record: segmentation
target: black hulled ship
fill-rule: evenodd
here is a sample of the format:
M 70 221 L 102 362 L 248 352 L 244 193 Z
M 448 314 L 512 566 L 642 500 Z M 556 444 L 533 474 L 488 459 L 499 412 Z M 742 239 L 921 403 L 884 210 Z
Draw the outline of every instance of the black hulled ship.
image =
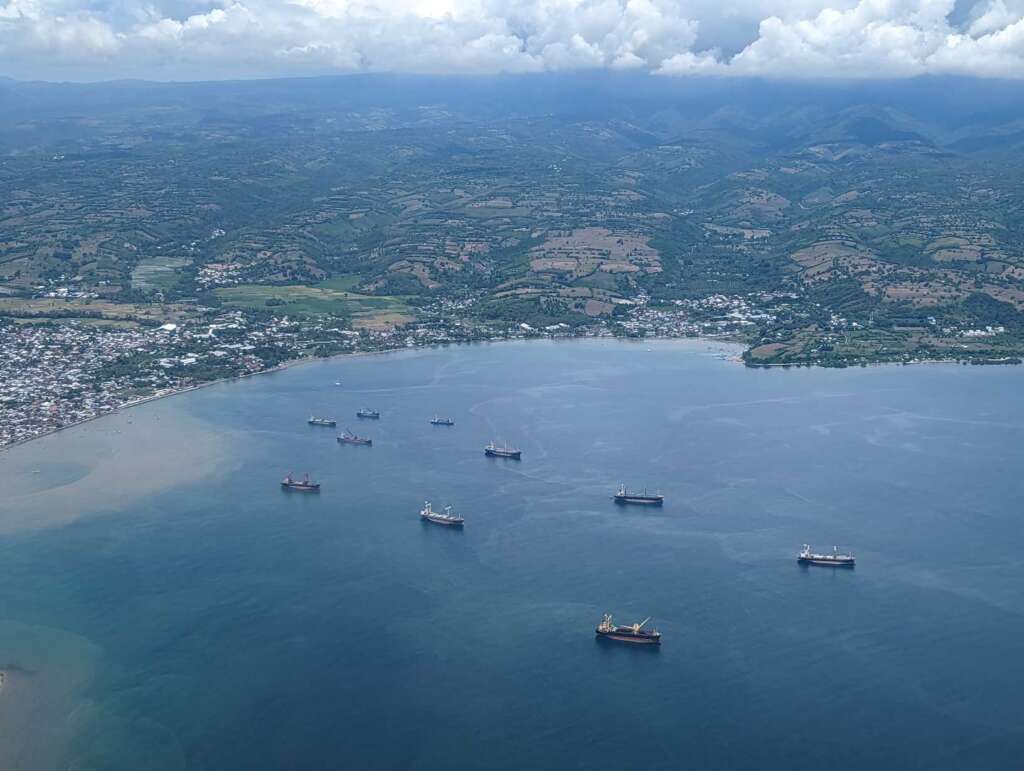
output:
M 620 642 L 644 645 L 661 645 L 661 633 L 654 629 L 643 629 L 650 619 L 646 619 L 642 622 L 627 626 L 623 625 L 616 625 L 613 621 L 611 614 L 604 614 L 603 619 L 596 628 L 595 632 L 598 638 Z
M 288 473 L 281 483 L 282 489 L 291 491 L 308 492 L 320 492 L 320 484 L 311 481 L 308 474 L 304 475 L 303 480 L 298 480 L 292 477 L 291 473 Z
M 645 490 L 641 493 L 628 492 L 624 484 L 618 488 L 613 498 L 616 504 L 623 505 L 633 504 L 638 505 L 663 506 L 664 496 L 659 493 L 651 495 Z
M 308 424 L 313 426 L 334 427 L 338 424 L 335 419 L 311 416 L 308 418 Z
M 454 420 L 449 417 L 440 417 L 436 415 L 430 420 L 430 424 L 437 426 L 454 426 L 455 424 Z
M 356 416 L 361 419 L 380 419 L 380 412 L 376 410 L 372 410 L 367 408 L 362 408 L 356 412 Z
M 521 451 L 513 448 L 506 444 L 499 446 L 492 441 L 485 448 L 485 455 L 489 457 L 504 458 L 517 460 L 521 460 Z
M 809 545 L 804 544 L 798 556 L 798 562 L 803 565 L 817 565 L 835 567 L 851 568 L 855 566 L 855 557 L 852 552 L 845 554 L 840 553 L 837 546 L 834 545 L 832 553 L 814 553 Z
M 372 446 L 372 440 L 368 438 L 359 436 L 348 430 L 346 430 L 336 438 L 338 442 L 344 444 L 367 446 Z

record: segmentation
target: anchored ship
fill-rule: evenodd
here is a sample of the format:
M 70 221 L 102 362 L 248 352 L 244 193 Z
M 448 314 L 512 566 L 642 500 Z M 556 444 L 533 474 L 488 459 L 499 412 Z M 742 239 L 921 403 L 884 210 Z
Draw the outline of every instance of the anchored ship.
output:
M 510 447 L 506 444 L 499 447 L 492 440 L 485 448 L 485 455 L 489 457 L 505 458 L 517 460 L 521 460 L 521 451 Z
M 646 619 L 642 622 L 627 626 L 623 625 L 616 625 L 613 621 L 611 614 L 604 614 L 603 619 L 596 628 L 595 632 L 598 638 L 635 644 L 652 645 L 661 645 L 661 633 L 654 629 L 647 630 L 643 628 L 651 618 Z
M 372 446 L 372 440 L 368 438 L 358 436 L 350 431 L 347 430 L 337 437 L 337 441 L 343 444 L 347 444 L 368 446 Z
M 306 492 L 319 492 L 320 488 L 320 484 L 311 481 L 307 473 L 302 480 L 298 480 L 292 477 L 290 471 L 281 482 L 282 489 Z
M 628 492 L 624 484 L 621 484 L 613 497 L 616 504 L 624 505 L 631 504 L 661 506 L 664 501 L 664 496 L 659 493 L 652 495 L 647 494 L 646 490 L 642 493 L 634 493 Z
M 420 514 L 422 520 L 445 526 L 462 528 L 464 524 L 464 518 L 452 513 L 452 506 L 445 507 L 444 512 L 440 513 L 433 511 L 430 502 L 425 502 L 424 507 L 421 511 Z
M 380 419 L 380 412 L 366 408 L 362 408 L 356 412 L 356 417 L 363 419 Z
M 332 427 L 336 427 L 336 420 L 329 418 L 311 416 L 307 421 L 309 425 L 317 426 Z
M 436 415 L 430 420 L 431 425 L 444 426 L 455 426 L 454 420 L 449 417 L 440 417 Z
M 819 565 L 837 567 L 849 567 L 851 568 L 855 566 L 855 557 L 853 553 L 842 554 L 838 552 L 838 547 L 834 545 L 832 553 L 821 554 L 812 552 L 810 545 L 804 544 L 801 551 L 798 556 L 798 563 L 808 565 Z

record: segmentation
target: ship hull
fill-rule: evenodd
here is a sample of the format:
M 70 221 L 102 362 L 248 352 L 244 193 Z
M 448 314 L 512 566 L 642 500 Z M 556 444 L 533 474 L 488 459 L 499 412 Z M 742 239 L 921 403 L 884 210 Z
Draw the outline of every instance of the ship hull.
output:
M 461 521 L 447 521 L 422 515 L 420 519 L 424 522 L 452 528 L 462 528 L 465 522 Z
M 635 634 L 629 631 L 624 632 L 612 631 L 602 631 L 598 628 L 595 632 L 598 639 L 624 643 L 635 645 L 656 646 L 661 644 L 660 635 L 658 636 Z
M 319 484 L 315 485 L 291 484 L 285 483 L 281 483 L 282 489 L 287 491 L 302 492 L 314 492 L 318 493 L 320 490 Z
M 626 496 L 614 495 L 614 502 L 619 505 L 634 505 L 659 506 L 663 506 L 663 498 L 652 496 L 642 496 L 624 495 Z
M 372 440 L 351 440 L 339 438 L 337 441 L 341 444 L 357 446 L 372 446 Z
M 380 415 L 374 414 L 361 414 L 357 413 L 357 418 L 362 419 L 378 420 L 380 417 Z
M 312 426 L 323 427 L 336 427 L 337 425 L 336 421 L 308 421 L 308 424 Z
M 809 557 L 798 557 L 799 564 L 804 565 L 812 565 L 839 568 L 851 568 L 855 567 L 855 559 L 844 559 L 838 560 L 825 558 L 825 559 Z
M 490 457 L 517 460 L 521 460 L 521 451 L 513 451 L 509 452 L 498 450 L 485 449 L 485 456 Z

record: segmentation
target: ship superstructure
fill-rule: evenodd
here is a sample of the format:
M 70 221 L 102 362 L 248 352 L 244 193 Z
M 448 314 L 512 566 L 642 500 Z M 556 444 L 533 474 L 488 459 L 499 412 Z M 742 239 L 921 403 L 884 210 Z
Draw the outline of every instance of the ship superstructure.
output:
M 633 504 L 639 505 L 662 506 L 664 501 L 664 496 L 659 493 L 649 495 L 645 489 L 642 493 L 628 492 L 624 484 L 621 484 L 613 497 L 616 504 L 624 505 Z
M 654 629 L 643 629 L 650 617 L 641 622 L 630 625 L 615 625 L 611 614 L 604 614 L 602 620 L 594 630 L 598 638 L 622 642 L 645 645 L 660 645 L 661 639 L 661 633 Z
M 464 518 L 458 515 L 452 513 L 452 506 L 445 507 L 444 512 L 440 513 L 433 510 L 430 502 L 425 502 L 424 507 L 420 512 L 420 516 L 422 520 L 434 523 L 439 525 L 453 527 L 463 527 L 464 523 Z
M 812 551 L 810 545 L 804 544 L 798 556 L 798 562 L 801 564 L 851 568 L 855 566 L 855 557 L 852 552 L 844 554 L 839 552 L 838 546 L 834 546 L 831 553 L 816 553 Z

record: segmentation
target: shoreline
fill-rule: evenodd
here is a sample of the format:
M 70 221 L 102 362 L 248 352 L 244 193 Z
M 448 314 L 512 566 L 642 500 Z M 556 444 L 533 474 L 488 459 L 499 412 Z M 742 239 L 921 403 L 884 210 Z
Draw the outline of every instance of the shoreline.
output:
M 281 372 L 291 368 L 318 362 L 325 362 L 346 357 L 359 357 L 389 354 L 405 351 L 415 351 L 459 345 L 470 345 L 483 343 L 508 342 L 513 340 L 500 340 L 498 341 L 472 341 L 452 343 L 447 345 L 437 344 L 408 347 L 404 346 L 383 350 L 342 352 L 323 357 L 305 357 L 286 361 L 267 369 L 224 378 L 220 378 L 177 389 L 171 389 L 125 402 L 107 411 L 85 418 L 0 446 L 0 455 L 7 451 L 27 444 L 36 440 L 87 424 L 91 422 L 118 414 L 123 411 L 149 403 L 221 384 L 241 381 L 249 378 Z M 575 339 L 598 339 L 598 336 L 583 336 Z M 675 339 L 697 339 L 695 338 L 657 338 L 666 340 Z M 562 338 L 537 338 L 553 340 Z
M 125 410 L 167 398 L 176 396 L 219 384 L 244 380 L 251 377 L 282 371 L 296 365 L 314 361 L 325 361 L 332 357 L 323 358 L 307 358 L 291 360 L 268 369 L 227 378 L 220 378 L 178 389 L 170 389 L 126 402 L 110 410 L 28 437 L 10 443 L 0 448 L 0 454 L 13 448 L 21 446 L 36 440 L 104 418 L 115 415 Z M 335 354 L 337 356 L 354 354 Z
M 286 361 L 267 369 L 209 381 L 178 389 L 170 389 L 126 402 L 110 410 L 28 437 L 23 438 L 0 447 L 0 454 L 42 438 L 104 418 L 138 406 L 213 386 L 281 372 L 295 367 L 344 358 L 374 356 L 399 353 L 405 351 L 419 351 L 449 347 L 544 340 L 555 342 L 569 340 L 609 340 L 633 343 L 639 345 L 645 342 L 674 342 L 687 341 L 744 346 L 744 342 L 734 337 L 682 336 L 675 337 L 655 336 L 640 338 L 623 338 L 606 335 L 581 335 L 564 337 L 544 336 L 525 338 L 508 338 L 398 347 L 384 350 L 342 352 L 323 357 L 305 357 Z M 749 369 L 768 369 L 831 368 L 809 363 L 778 363 L 750 364 L 745 361 L 741 353 L 724 358 L 727 362 L 739 364 Z M 910 362 L 877 361 L 849 367 L 902 366 L 926 364 L 942 364 L 962 366 L 960 361 L 943 359 L 921 359 Z

